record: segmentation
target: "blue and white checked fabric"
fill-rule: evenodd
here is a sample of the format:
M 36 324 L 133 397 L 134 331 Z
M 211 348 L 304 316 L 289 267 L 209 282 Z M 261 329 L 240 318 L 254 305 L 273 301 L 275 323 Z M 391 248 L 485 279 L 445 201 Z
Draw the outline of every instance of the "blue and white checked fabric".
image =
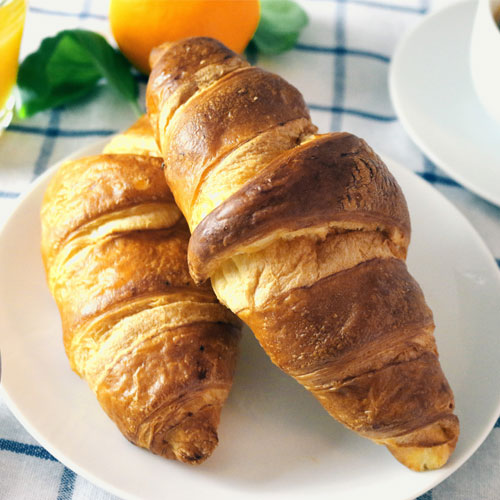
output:
M 302 35 L 295 49 L 279 57 L 259 59 L 259 64 L 281 74 L 302 91 L 321 132 L 332 130 L 347 130 L 365 138 L 376 151 L 398 161 L 431 183 L 468 218 L 485 241 L 500 265 L 500 209 L 482 200 L 459 185 L 430 162 L 410 140 L 397 119 L 389 98 L 387 82 L 389 62 L 400 37 L 426 13 L 454 0 L 435 0 L 432 4 L 427 0 L 309 0 L 302 2 L 310 14 L 311 22 Z M 52 164 L 73 152 L 125 128 L 135 120 L 134 112 L 108 89 L 102 86 L 89 98 L 75 105 L 43 113 L 25 121 L 15 121 L 0 139 L 0 227 L 10 214 L 20 193 L 27 189 L 31 182 Z M 0 398 L 0 499 L 110 499 L 115 498 L 77 475 L 54 458 L 31 437 L 17 421 Z M 34 51 L 42 38 L 67 28 L 82 27 L 100 32 L 109 37 L 107 14 L 108 2 L 87 0 L 31 0 L 22 47 L 22 56 Z M 421 500 L 449 500 L 493 499 L 500 497 L 500 420 L 482 446 L 466 464 L 449 478 L 431 491 L 421 496 Z M 145 78 L 138 77 L 142 97 L 145 89 Z

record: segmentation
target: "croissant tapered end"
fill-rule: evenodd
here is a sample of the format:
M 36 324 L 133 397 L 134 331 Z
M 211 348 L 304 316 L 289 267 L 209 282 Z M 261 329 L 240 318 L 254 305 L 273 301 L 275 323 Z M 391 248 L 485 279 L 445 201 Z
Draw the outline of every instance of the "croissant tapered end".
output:
M 149 62 L 150 68 L 153 68 L 162 56 L 169 48 L 172 44 L 174 42 L 166 42 L 152 49 L 149 56 Z
M 161 157 L 161 154 L 155 141 L 149 120 L 146 115 L 143 115 L 130 127 L 124 132 L 113 137 L 103 150 L 103 154 L 119 154 L 138 155 L 150 157 Z
M 459 434 L 459 424 L 456 415 L 450 415 L 441 421 L 433 423 L 422 429 L 420 429 L 399 438 L 388 439 L 387 441 L 383 442 L 387 447 L 394 457 L 404 465 L 413 470 L 418 471 L 434 470 L 444 466 L 455 449 Z
M 150 449 L 153 453 L 161 455 L 167 458 L 174 458 L 182 462 L 195 465 L 203 462 L 212 454 L 218 443 L 218 438 L 216 430 L 219 422 L 221 407 L 208 406 L 193 414 L 188 413 L 183 421 L 172 429 L 168 430 L 165 434 L 161 433 L 154 437 Z

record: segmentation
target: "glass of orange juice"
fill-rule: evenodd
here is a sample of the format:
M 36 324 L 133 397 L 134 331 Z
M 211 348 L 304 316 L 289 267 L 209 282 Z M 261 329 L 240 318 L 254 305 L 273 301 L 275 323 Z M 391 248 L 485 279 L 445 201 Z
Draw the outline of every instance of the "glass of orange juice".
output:
M 17 75 L 19 52 L 20 44 L 23 30 L 26 11 L 26 0 L 0 0 L 0 135 L 4 128 L 6 128 L 12 118 L 15 101 L 14 89 Z

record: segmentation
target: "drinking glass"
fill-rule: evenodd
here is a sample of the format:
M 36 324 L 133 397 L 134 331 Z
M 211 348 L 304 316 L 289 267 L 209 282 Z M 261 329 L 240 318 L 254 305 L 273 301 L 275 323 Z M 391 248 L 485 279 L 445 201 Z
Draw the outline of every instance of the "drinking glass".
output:
M 0 0 L 0 134 L 9 124 L 12 118 L 15 104 L 15 84 L 17 75 L 19 52 L 23 30 L 26 11 L 26 0 Z

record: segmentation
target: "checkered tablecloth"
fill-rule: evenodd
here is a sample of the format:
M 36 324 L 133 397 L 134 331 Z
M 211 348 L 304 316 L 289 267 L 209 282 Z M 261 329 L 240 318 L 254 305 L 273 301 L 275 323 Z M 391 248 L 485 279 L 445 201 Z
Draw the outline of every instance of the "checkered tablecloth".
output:
M 400 37 L 431 9 L 443 6 L 451 0 L 436 0 L 432 5 L 426 0 L 309 0 L 302 3 L 309 12 L 311 21 L 294 50 L 279 57 L 259 59 L 259 64 L 281 74 L 302 91 L 320 131 L 347 130 L 366 139 L 376 151 L 396 160 L 431 183 L 467 217 L 485 241 L 500 266 L 500 209 L 484 201 L 462 187 L 432 164 L 411 141 L 397 119 L 388 94 L 387 76 L 391 57 Z M 0 139 L 0 227 L 10 214 L 20 193 L 27 189 L 32 181 L 52 164 L 73 152 L 125 128 L 135 120 L 134 111 L 103 85 L 89 97 L 75 105 L 42 113 L 26 121 L 15 121 Z M 106 499 L 115 498 L 77 475 L 53 457 L 32 438 L 16 420 L 0 397 L 0 499 Z M 65 28 L 84 27 L 109 35 L 107 15 L 108 2 L 100 0 L 31 0 L 22 48 L 22 56 L 34 50 L 42 38 Z M 427 500 L 455 499 L 464 500 L 500 498 L 500 420 L 485 442 L 469 461 L 448 479 L 420 498 Z M 145 79 L 138 76 L 142 99 L 145 91 Z

